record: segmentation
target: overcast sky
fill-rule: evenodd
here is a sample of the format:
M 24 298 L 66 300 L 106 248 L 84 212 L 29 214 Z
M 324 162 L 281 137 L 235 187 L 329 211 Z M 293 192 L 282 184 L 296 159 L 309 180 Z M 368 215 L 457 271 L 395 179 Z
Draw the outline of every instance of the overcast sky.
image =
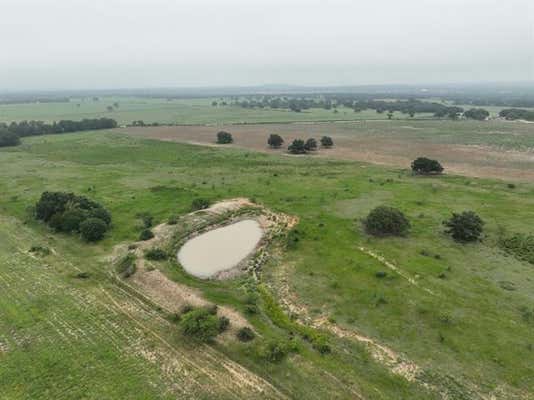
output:
M 534 81 L 534 0 L 256 0 L 0 0 L 0 90 L 212 86 L 279 84 L 320 85 L 348 85 L 394 83 L 428 83 L 510 81 Z

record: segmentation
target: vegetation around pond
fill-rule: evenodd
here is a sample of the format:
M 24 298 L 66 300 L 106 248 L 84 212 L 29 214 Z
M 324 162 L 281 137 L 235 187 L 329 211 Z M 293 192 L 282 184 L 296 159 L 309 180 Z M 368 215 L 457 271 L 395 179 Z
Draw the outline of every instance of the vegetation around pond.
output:
M 199 387 L 199 395 L 214 393 L 223 399 L 230 381 L 220 364 L 266 380 L 289 397 L 302 398 L 311 392 L 319 398 L 355 398 L 354 387 L 363 398 L 373 398 L 379 391 L 385 398 L 436 399 L 441 396 L 422 387 L 420 379 L 458 398 L 478 398 L 474 391 L 489 395 L 498 387 L 509 400 L 534 391 L 529 379 L 534 373 L 530 360 L 534 284 L 529 279 L 533 265 L 505 252 L 499 243 L 501 228 L 526 235 L 531 231 L 530 211 L 534 206 L 534 186 L 518 182 L 512 191 L 505 182 L 446 175 L 440 177 L 412 176 L 409 161 L 403 169 L 313 157 L 286 157 L 232 148 L 203 147 L 141 139 L 103 131 L 23 138 L 23 146 L 0 150 L 0 236 L 0 285 L 9 295 L 0 300 L 5 317 L 0 325 L 1 376 L 5 398 L 14 399 L 22 388 L 61 399 L 64 393 L 81 398 L 88 390 L 94 398 L 164 398 L 170 388 L 194 387 L 191 374 L 209 380 L 202 370 L 211 373 L 210 393 Z M 170 217 L 189 214 L 194 198 L 207 198 L 214 201 L 246 196 L 274 210 L 298 217 L 299 222 L 290 238 L 292 245 L 271 256 L 260 274 L 266 293 L 246 276 L 230 281 L 201 281 L 191 277 L 171 260 L 155 263 L 162 274 L 201 293 L 211 302 L 236 309 L 249 321 L 256 334 L 254 340 L 242 343 L 235 335 L 217 334 L 215 344 L 197 345 L 150 307 L 109 281 L 107 257 L 115 245 L 138 240 L 140 213 L 149 210 L 155 227 Z M 107 207 L 113 216 L 113 227 L 101 242 L 90 246 L 71 235 L 57 235 L 29 216 L 27 208 L 41 196 L 44 181 L 52 189 L 82 194 Z M 367 235 L 361 221 L 380 204 L 401 210 L 412 226 L 407 237 Z M 444 234 L 441 223 L 459 210 L 473 210 L 484 222 L 484 240 L 464 245 Z M 373 356 L 371 345 L 357 341 L 356 332 L 401 355 L 423 369 L 415 381 L 407 381 Z M 192 373 L 161 374 L 161 368 L 171 367 L 170 356 L 189 363 Z M 51 249 L 47 256 L 27 252 L 33 245 Z M 331 352 L 320 352 L 321 340 L 313 333 L 323 333 Z M 244 398 L 259 397 L 241 387 L 234 389 Z M 176 219 L 175 229 L 189 230 L 182 219 Z M 89 379 L 91 388 L 71 384 Z M 40 335 L 32 334 L 37 323 Z M 25 375 L 12 373 L 24 369 Z

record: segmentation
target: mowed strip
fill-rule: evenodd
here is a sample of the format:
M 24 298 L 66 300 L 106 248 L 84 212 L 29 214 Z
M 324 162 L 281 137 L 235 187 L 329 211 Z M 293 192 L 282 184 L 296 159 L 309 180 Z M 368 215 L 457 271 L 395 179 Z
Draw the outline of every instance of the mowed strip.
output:
M 134 136 L 169 141 L 215 146 L 215 135 L 220 130 L 229 131 L 233 136 L 235 144 L 223 146 L 233 146 L 266 152 L 284 154 L 287 147 L 294 139 L 314 137 L 318 139 L 325 135 L 332 137 L 335 144 L 333 148 L 314 152 L 315 156 L 361 161 L 398 167 L 409 168 L 411 161 L 422 155 L 440 160 L 445 167 L 447 172 L 469 176 L 528 181 L 534 180 L 534 130 L 531 125 L 518 123 L 499 121 L 476 122 L 472 121 L 407 121 L 372 121 L 316 123 L 254 124 L 211 126 L 187 126 L 124 128 L 118 131 Z M 267 139 L 270 133 L 276 133 L 282 136 L 285 142 L 281 149 L 274 150 L 267 147 Z

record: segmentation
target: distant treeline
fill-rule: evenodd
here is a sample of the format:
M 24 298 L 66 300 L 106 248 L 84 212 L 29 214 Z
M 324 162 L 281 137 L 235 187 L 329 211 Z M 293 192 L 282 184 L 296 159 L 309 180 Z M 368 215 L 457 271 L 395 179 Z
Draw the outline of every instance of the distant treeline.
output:
M 437 117 L 448 117 L 455 118 L 464 112 L 463 108 L 455 106 L 448 106 L 440 103 L 424 101 L 414 99 L 389 101 L 382 100 L 366 99 L 344 95 L 345 96 L 337 96 L 313 98 L 269 97 L 265 96 L 261 98 L 253 98 L 242 100 L 234 100 L 233 105 L 245 108 L 259 108 L 288 109 L 295 112 L 298 112 L 312 108 L 320 108 L 328 110 L 337 108 L 341 106 L 352 109 L 356 112 L 368 109 L 372 109 L 379 113 L 388 112 L 400 112 L 406 114 L 413 115 L 417 113 L 430 113 Z
M 527 110 L 523 109 L 512 108 L 508 109 L 505 109 L 500 111 L 499 116 L 508 120 L 521 120 L 534 121 L 534 111 Z
M 15 97 L 13 98 L 0 98 L 0 105 L 20 104 L 37 103 L 66 103 L 70 102 L 70 97 L 49 97 L 51 98 L 45 97 Z
M 84 119 L 80 121 L 64 120 L 50 124 L 42 121 L 29 121 L 13 122 L 9 124 L 0 123 L 0 147 L 16 145 L 20 143 L 19 138 L 23 137 L 50 134 L 59 134 L 80 131 L 96 130 L 105 129 L 109 129 L 117 127 L 117 123 L 114 119 L 106 118 L 100 118 L 98 119 Z

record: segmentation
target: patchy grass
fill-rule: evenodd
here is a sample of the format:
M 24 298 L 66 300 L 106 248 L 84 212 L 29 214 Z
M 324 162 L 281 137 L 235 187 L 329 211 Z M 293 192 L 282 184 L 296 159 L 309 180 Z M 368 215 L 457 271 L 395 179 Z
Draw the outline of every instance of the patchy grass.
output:
M 275 273 L 281 264 L 293 265 L 285 278 L 297 300 L 319 315 L 325 315 L 345 329 L 354 329 L 404 354 L 423 368 L 432 382 L 454 386 L 464 398 L 472 398 L 465 386 L 474 385 L 484 394 L 503 389 L 502 400 L 534 391 L 531 336 L 534 293 L 531 264 L 509 256 L 497 245 L 501 226 L 509 232 L 530 232 L 534 211 L 534 186 L 524 183 L 510 191 L 503 182 L 447 176 L 437 178 L 412 177 L 409 171 L 377 167 L 360 163 L 312 158 L 281 157 L 232 148 L 221 149 L 139 139 L 108 132 L 87 132 L 79 134 L 26 138 L 20 147 L 0 150 L 0 234 L 9 239 L 0 241 L 0 286 L 11 295 L 0 297 L 0 381 L 9 382 L 3 394 L 7 399 L 50 397 L 127 398 L 186 398 L 188 394 L 165 391 L 171 388 L 196 388 L 191 398 L 230 398 L 222 383 L 232 381 L 222 370 L 214 370 L 220 381 L 200 380 L 214 390 L 188 382 L 186 375 L 164 376 L 158 366 L 146 361 L 152 351 L 150 346 L 167 346 L 149 332 L 154 331 L 170 345 L 166 353 L 196 361 L 199 369 L 208 367 L 207 358 L 215 350 L 219 361 L 238 362 L 255 376 L 267 378 L 280 392 L 297 399 L 313 392 L 316 398 L 355 398 L 354 390 L 366 398 L 398 398 L 425 399 L 438 397 L 416 384 L 405 381 L 371 359 L 364 347 L 351 341 L 328 336 L 331 354 L 319 354 L 279 306 Z M 213 201 L 241 196 L 251 198 L 271 209 L 299 217 L 298 242 L 266 264 L 261 281 L 273 288 L 273 295 L 256 298 L 257 313 L 246 315 L 259 335 L 249 343 L 218 343 L 202 351 L 191 347 L 174 326 L 165 326 L 149 308 L 134 306 L 136 323 L 127 311 L 137 303 L 108 282 L 109 265 L 103 261 L 115 244 L 138 240 L 138 214 L 150 210 L 154 225 L 190 211 L 193 198 L 208 198 Z M 101 243 L 89 245 L 76 238 L 55 234 L 29 217 L 28 210 L 44 189 L 90 193 L 92 198 L 107 205 L 114 218 L 112 231 Z M 225 282 L 202 281 L 186 275 L 172 260 L 157 264 L 170 278 L 200 289 L 208 299 L 220 305 L 229 304 L 244 312 L 247 305 L 247 277 Z M 371 238 L 364 233 L 360 222 L 371 208 L 382 203 L 404 211 L 413 226 L 408 236 L 401 238 Z M 443 234 L 442 222 L 451 212 L 473 209 L 486 221 L 484 242 L 466 245 L 457 244 Z M 288 341 L 293 331 L 299 352 L 290 354 L 275 365 L 256 356 L 268 340 Z M 359 250 L 359 246 L 371 249 L 394 263 L 401 272 L 418 283 L 414 284 Z M 36 243 L 52 250 L 46 257 L 31 257 L 27 250 Z M 76 272 L 89 272 L 88 279 L 74 279 Z M 503 289 L 501 282 L 511 282 L 515 290 Z M 256 392 L 239 392 L 243 397 L 254 398 Z M 388 274 L 377 279 L 382 270 Z

